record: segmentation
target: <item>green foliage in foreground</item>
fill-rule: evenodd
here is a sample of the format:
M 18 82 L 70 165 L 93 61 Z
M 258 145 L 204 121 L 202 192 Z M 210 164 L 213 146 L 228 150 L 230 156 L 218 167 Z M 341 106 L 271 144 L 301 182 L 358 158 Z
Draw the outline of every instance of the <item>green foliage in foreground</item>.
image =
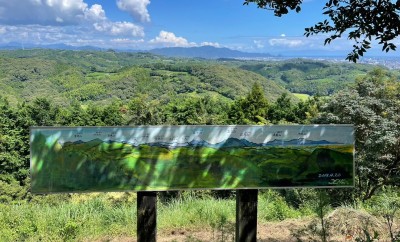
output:
M 76 240 L 121 237 L 125 236 L 134 237 L 136 232 L 136 207 L 135 194 L 126 194 L 116 197 L 112 195 L 103 194 L 99 195 L 74 195 L 70 198 L 64 195 L 50 195 L 43 197 L 36 197 L 30 202 L 11 205 L 0 204 L 0 241 L 49 241 Z M 174 199 L 169 202 L 159 202 L 157 211 L 158 215 L 158 227 L 159 231 L 181 228 L 201 228 L 219 230 L 235 222 L 235 199 L 219 200 L 206 195 L 200 198 L 193 192 L 186 192 L 178 199 Z M 275 192 L 270 191 L 259 195 L 259 205 L 260 209 L 258 214 L 260 222 L 283 220 L 287 218 L 296 218 L 310 214 L 288 206 L 282 198 Z
M 226 124 L 240 122 L 234 117 L 229 117 L 227 113 L 232 113 L 233 106 L 227 99 L 212 95 L 197 96 L 187 95 L 182 95 L 178 98 L 171 100 L 154 100 L 143 93 L 126 102 L 121 101 L 101 106 L 91 103 L 82 106 L 79 102 L 73 102 L 65 107 L 43 98 L 38 98 L 31 102 L 23 102 L 16 107 L 12 105 L 5 98 L 0 98 L 0 141 L 0 202 L 10 202 L 28 197 L 29 175 L 29 127 L 34 126 L 105 126 L 163 124 Z M 289 101 L 289 109 L 298 110 L 292 113 L 291 120 L 301 120 L 306 124 L 315 114 L 315 102 L 311 100 L 294 104 Z M 242 100 L 256 109 L 259 101 L 250 94 Z M 262 119 L 267 120 L 270 114 L 264 111 Z M 239 111 L 247 114 L 246 106 L 241 106 Z M 279 112 L 279 105 L 273 111 Z M 260 97 L 266 98 L 260 91 Z M 271 122 L 277 121 L 271 118 Z
M 49 195 L 33 197 L 30 202 L 23 202 L 12 204 L 0 204 L 0 241 L 66 241 L 89 240 L 111 240 L 117 238 L 136 237 L 136 226 L 137 206 L 135 193 L 117 193 L 105 194 L 98 194 Z M 224 236 L 232 237 L 234 233 L 235 213 L 235 201 L 233 197 L 226 199 L 217 199 L 212 197 L 212 191 L 187 191 L 181 192 L 179 197 L 168 200 L 163 200 L 163 193 L 159 193 L 159 198 L 157 206 L 157 226 L 159 233 L 180 229 L 213 231 L 217 239 Z M 312 189 L 288 190 L 293 191 L 307 200 L 300 207 L 296 208 L 288 203 L 288 198 L 279 194 L 286 190 L 278 191 L 268 190 L 260 191 L 258 199 L 258 223 L 261 224 L 288 219 L 303 219 L 307 221 L 314 218 L 307 227 L 298 231 L 291 231 L 298 235 L 305 234 L 310 237 L 306 240 L 298 241 L 319 241 L 324 240 L 329 241 L 329 235 L 341 233 L 347 235 L 344 231 L 335 231 L 340 225 L 333 224 L 333 220 L 328 216 L 335 208 L 329 207 L 329 197 L 325 191 Z M 366 204 L 361 202 L 355 204 L 361 214 L 366 214 L 374 220 L 384 218 L 389 210 L 379 210 L 383 207 L 378 200 L 383 201 L 387 204 L 396 204 L 390 208 L 397 226 L 400 213 L 400 205 L 392 198 L 399 192 L 398 188 L 391 193 L 381 193 Z M 362 227 L 365 233 L 371 234 L 379 230 L 379 238 L 388 238 L 389 229 L 384 230 L 388 235 L 383 234 L 382 228 L 370 227 L 364 227 L 360 224 L 348 224 L 352 227 Z M 399 227 L 393 226 L 390 234 L 395 239 L 400 233 Z M 371 217 L 365 210 L 372 212 L 377 217 Z M 361 239 L 360 234 L 351 234 L 357 236 Z
M 136 205 L 132 202 L 128 203 L 112 201 L 101 197 L 77 203 L 66 198 L 61 202 L 57 196 L 32 197 L 28 192 L 29 182 L 29 127 L 36 125 L 42 126 L 63 125 L 115 125 L 138 124 L 212 124 L 249 123 L 354 123 L 356 130 L 356 152 L 357 185 L 354 190 L 336 190 L 328 191 L 328 206 L 338 206 L 343 202 L 365 205 L 360 200 L 370 201 L 369 206 L 374 213 L 387 220 L 388 227 L 392 226 L 391 219 L 400 217 L 397 203 L 391 200 L 394 196 L 382 193 L 389 186 L 393 186 L 394 194 L 399 194 L 399 129 L 400 86 L 398 80 L 380 71 L 374 71 L 357 81 L 354 86 L 327 99 L 314 98 L 294 104 L 284 93 L 274 100 L 264 96 L 257 86 L 250 90 L 234 101 L 212 90 L 208 93 L 187 93 L 180 95 L 169 95 L 161 96 L 156 100 L 151 95 L 143 94 L 127 95 L 125 101 L 118 100 L 101 106 L 93 103 L 72 101 L 69 105 L 57 105 L 59 101 L 40 98 L 18 104 L 10 104 L 6 99 L 0 98 L 0 240 L 10 241 L 17 240 L 74 240 L 82 238 L 93 239 L 110 235 L 133 235 L 135 228 Z M 161 203 L 158 208 L 166 214 L 171 210 L 177 211 L 173 221 L 169 213 L 167 222 L 163 222 L 160 211 L 160 224 L 181 226 L 180 219 L 199 225 L 203 217 L 208 215 L 213 218 L 198 226 L 213 228 L 226 228 L 232 220 L 234 203 L 230 200 L 218 200 L 208 197 L 200 201 L 186 197 L 169 203 Z M 318 199 L 314 192 L 299 192 L 291 190 L 279 192 L 283 195 L 260 196 L 260 221 L 279 220 L 317 213 L 315 209 L 322 207 L 308 202 Z M 116 75 L 126 74 L 127 84 L 131 81 L 129 73 L 142 73 L 146 78 L 150 66 L 121 69 Z M 88 80 L 105 77 L 98 73 L 90 73 Z M 396 240 L 399 236 L 398 228 L 394 228 L 390 235 Z M 67 81 L 62 88 L 63 92 L 72 93 Z M 25 86 L 23 78 L 14 84 L 19 88 Z M 214 206 L 218 212 L 205 212 Z M 218 78 L 214 78 L 212 83 L 220 83 Z M 325 238 L 329 235 L 329 230 L 324 230 Z M 323 206 L 318 215 L 326 212 Z M 48 92 L 37 91 L 43 96 Z M 10 93 L 12 89 L 1 89 Z M 64 76 L 75 78 L 73 74 Z M 122 84 L 121 91 L 126 87 Z M 78 79 L 80 73 L 75 73 Z M 34 80 L 28 85 L 34 85 Z M 38 75 L 37 80 L 42 78 Z
M 5 202 L 10 202 L 16 199 L 26 198 L 28 194 L 29 142 L 28 132 L 30 126 L 51 126 L 55 125 L 76 126 L 98 126 L 140 124 L 202 124 L 275 123 L 310 123 L 312 119 L 314 123 L 354 123 L 356 128 L 356 153 L 357 184 L 355 193 L 344 193 L 339 196 L 349 201 L 360 198 L 367 199 L 380 190 L 384 186 L 398 184 L 399 174 L 399 106 L 400 83 L 393 79 L 388 79 L 385 73 L 378 70 L 359 80 L 354 88 L 339 93 L 327 100 L 315 98 L 294 105 L 284 93 L 274 103 L 267 99 L 256 85 L 246 97 L 236 100 L 232 105 L 228 101 L 212 96 L 195 97 L 189 95 L 168 102 L 146 99 L 146 95 L 139 96 L 127 102 L 115 102 L 109 105 L 99 106 L 91 104 L 82 106 L 77 102 L 73 102 L 69 107 L 61 107 L 45 99 L 37 99 L 30 103 L 22 103 L 16 108 L 3 99 L 0 103 L 0 141 L 0 168 L 0 201 Z M 318 114 L 323 102 L 328 103 L 323 106 L 322 113 L 318 118 L 313 120 Z
M 136 204 L 112 204 L 103 198 L 94 198 L 81 203 L 74 203 L 68 200 L 62 201 L 57 201 L 52 204 L 48 201 L 50 197 L 46 198 L 41 198 L 39 202 L 34 202 L 9 205 L 0 205 L 0 224 L 1 228 L 0 237 L 0 241 L 52 241 L 73 240 L 79 237 L 89 238 L 100 234 L 113 236 L 121 234 L 122 230 L 129 235 L 132 235 L 136 228 Z
M 388 229 L 389 237 L 393 241 L 399 241 L 400 237 L 400 230 L 396 232 L 395 223 L 395 218 L 400 216 L 400 193 L 399 189 L 387 188 L 386 187 L 385 191 L 378 195 L 374 195 L 371 200 L 369 200 L 367 204 L 367 208 L 374 214 L 383 218 Z
M 328 103 L 322 108 L 322 112 L 320 116 L 316 121 L 319 123 L 350 123 L 355 125 L 356 167 L 358 176 L 356 189 L 357 187 L 358 196 L 365 200 L 370 198 L 375 192 L 384 186 L 398 186 L 400 182 L 400 82 L 392 77 L 387 77 L 386 73 L 382 70 L 376 69 L 363 78 L 358 80 L 353 87 L 338 93 L 332 97 Z

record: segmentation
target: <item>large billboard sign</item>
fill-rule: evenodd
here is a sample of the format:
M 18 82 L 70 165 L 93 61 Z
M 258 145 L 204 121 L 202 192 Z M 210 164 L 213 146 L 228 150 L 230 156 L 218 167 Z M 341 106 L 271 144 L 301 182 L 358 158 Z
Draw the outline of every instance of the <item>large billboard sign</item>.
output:
M 30 129 L 32 193 L 111 191 L 158 191 L 188 189 L 250 189 L 280 187 L 350 187 L 354 185 L 354 130 L 352 125 L 329 125 L 244 126 L 144 126 L 122 127 L 35 127 Z

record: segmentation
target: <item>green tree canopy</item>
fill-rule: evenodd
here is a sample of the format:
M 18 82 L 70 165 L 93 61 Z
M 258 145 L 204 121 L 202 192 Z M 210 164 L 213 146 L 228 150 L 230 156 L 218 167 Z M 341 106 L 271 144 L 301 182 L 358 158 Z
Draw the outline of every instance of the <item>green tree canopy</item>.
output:
M 354 40 L 353 50 L 345 59 L 355 62 L 371 47 L 371 41 L 376 40 L 382 47 L 382 51 L 396 50 L 395 40 L 400 33 L 400 0 L 395 1 L 391 0 L 327 0 L 322 14 L 326 15 L 327 19 L 318 23 L 311 27 L 305 29 L 305 35 L 308 36 L 316 34 L 326 34 L 330 35 L 325 39 L 325 44 L 329 44 L 333 40 L 342 37 L 346 34 L 350 40 Z M 259 8 L 273 10 L 275 15 L 280 17 L 292 10 L 300 13 L 303 0 L 244 0 L 244 6 L 254 2 Z
M 269 105 L 268 101 L 266 98 L 262 88 L 260 84 L 255 83 L 252 88 L 251 92 L 244 98 L 241 98 L 235 101 L 230 110 L 228 114 L 230 120 L 237 124 L 263 124 L 267 123 L 267 117 Z
M 29 168 L 29 140 L 28 136 L 29 132 L 29 125 L 32 123 L 29 118 L 24 115 L 21 115 L 22 111 L 17 111 L 11 107 L 7 100 L 0 97 L 0 202 L 10 201 L 16 198 L 21 198 L 25 196 L 28 188 L 26 186 L 29 173 L 28 166 Z
M 358 178 L 358 189 L 364 200 L 369 198 L 378 190 L 383 186 L 400 184 L 400 83 L 389 76 L 382 69 L 377 69 L 356 82 L 355 88 L 340 92 L 332 97 L 323 110 L 322 114 L 317 122 L 330 123 L 349 123 L 355 125 L 356 167 Z
M 295 120 L 294 110 L 294 106 L 291 101 L 290 97 L 286 94 L 288 93 L 283 93 L 272 106 L 269 111 L 269 119 L 273 120 L 275 122 L 279 121 L 283 121 L 294 122 Z

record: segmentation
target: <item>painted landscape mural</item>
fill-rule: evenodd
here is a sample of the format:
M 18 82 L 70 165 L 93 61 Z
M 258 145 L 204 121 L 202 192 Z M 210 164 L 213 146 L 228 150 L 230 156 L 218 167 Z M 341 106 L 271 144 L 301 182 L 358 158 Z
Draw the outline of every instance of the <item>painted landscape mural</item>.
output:
M 353 158 L 354 150 L 353 125 L 297 125 L 273 126 L 150 126 L 116 127 L 39 127 L 31 128 L 31 173 L 33 193 L 112 191 L 156 191 L 190 189 L 230 189 L 284 187 L 349 187 L 354 185 L 354 169 Z

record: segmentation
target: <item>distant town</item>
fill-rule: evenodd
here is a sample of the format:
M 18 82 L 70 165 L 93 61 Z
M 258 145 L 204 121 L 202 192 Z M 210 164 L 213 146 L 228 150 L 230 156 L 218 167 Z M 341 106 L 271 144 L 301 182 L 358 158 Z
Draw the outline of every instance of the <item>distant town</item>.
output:
M 333 57 L 329 56 L 312 56 L 314 57 L 306 56 L 272 56 L 270 57 L 264 57 L 254 58 L 250 57 L 236 58 L 237 59 L 245 60 L 276 61 L 282 61 L 290 59 L 305 59 L 321 61 L 328 61 L 334 63 L 351 63 L 342 56 Z M 391 56 L 389 57 L 378 57 L 360 58 L 360 59 L 357 63 L 374 65 L 381 66 L 385 67 L 389 69 L 400 69 L 400 58 L 399 58 Z

